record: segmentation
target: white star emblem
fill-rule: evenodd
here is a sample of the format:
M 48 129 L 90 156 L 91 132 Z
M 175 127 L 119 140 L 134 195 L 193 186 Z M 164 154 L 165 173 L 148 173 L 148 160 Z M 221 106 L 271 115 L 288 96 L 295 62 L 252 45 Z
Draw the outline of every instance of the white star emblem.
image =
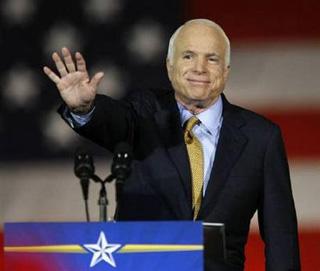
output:
M 83 246 L 89 251 L 93 253 L 93 256 L 90 265 L 90 267 L 92 267 L 99 263 L 100 261 L 104 261 L 111 265 L 111 266 L 116 267 L 116 264 L 114 259 L 112 255 L 112 253 L 119 249 L 122 246 L 119 244 L 109 244 L 104 234 L 101 230 L 99 238 L 96 244 L 84 244 Z

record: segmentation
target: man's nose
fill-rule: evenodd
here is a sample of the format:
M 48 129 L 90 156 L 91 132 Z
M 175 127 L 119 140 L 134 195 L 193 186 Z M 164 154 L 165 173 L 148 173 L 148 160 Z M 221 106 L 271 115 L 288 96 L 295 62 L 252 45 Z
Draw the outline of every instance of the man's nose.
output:
M 201 58 L 197 58 L 199 59 L 196 59 L 194 67 L 194 71 L 198 73 L 202 73 L 206 72 L 206 63 L 205 59 Z

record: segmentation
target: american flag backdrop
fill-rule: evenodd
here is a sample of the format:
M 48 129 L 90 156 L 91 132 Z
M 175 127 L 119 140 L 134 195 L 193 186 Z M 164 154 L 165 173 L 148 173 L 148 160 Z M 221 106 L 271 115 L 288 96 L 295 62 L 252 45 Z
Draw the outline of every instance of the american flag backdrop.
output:
M 60 102 L 59 96 L 54 86 L 42 72 L 42 65 L 52 66 L 51 53 L 65 45 L 74 52 L 78 50 L 85 56 L 90 73 L 100 70 L 105 71 L 105 77 L 99 88 L 99 92 L 119 98 L 131 90 L 149 87 L 165 87 L 169 84 L 165 69 L 165 58 L 168 40 L 173 30 L 186 19 L 201 17 L 212 19 L 222 26 L 231 40 L 231 74 L 225 92 L 230 101 L 261 113 L 278 123 L 282 129 L 288 153 L 291 170 L 292 183 L 299 223 L 303 270 L 320 271 L 320 199 L 320 35 L 319 2 L 312 0 L 282 0 L 243 1 L 229 0 L 221 2 L 205 0 L 158 1 L 136 0 L 71 0 L 67 1 L 21 0 L 1 0 L 0 5 L 0 106 L 0 229 L 4 222 L 25 221 L 85 221 L 81 192 L 78 181 L 73 174 L 73 154 L 76 146 L 84 146 L 94 154 L 97 174 L 104 177 L 108 174 L 110 167 L 110 153 L 78 137 L 56 114 L 56 109 Z M 263 247 L 258 235 L 257 223 L 254 218 L 248 246 L 246 270 L 253 271 L 263 270 Z M 97 199 L 99 187 L 92 183 L 90 190 L 90 211 L 93 221 L 98 219 Z M 110 217 L 114 210 L 114 192 L 112 184 L 108 189 Z

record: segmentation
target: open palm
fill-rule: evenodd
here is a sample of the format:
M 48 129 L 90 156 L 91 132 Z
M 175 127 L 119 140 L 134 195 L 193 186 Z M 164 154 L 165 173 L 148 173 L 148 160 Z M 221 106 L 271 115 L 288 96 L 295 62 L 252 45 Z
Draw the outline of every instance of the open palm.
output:
M 63 61 L 57 52 L 52 53 L 52 57 L 60 76 L 59 76 L 46 66 L 44 68 L 45 73 L 56 85 L 62 98 L 69 108 L 72 111 L 80 113 L 87 113 L 91 109 L 96 95 L 97 87 L 104 75 L 102 72 L 97 73 L 90 79 L 86 67 L 85 60 L 79 52 L 75 53 L 76 66 L 69 51 L 65 46 L 62 50 Z

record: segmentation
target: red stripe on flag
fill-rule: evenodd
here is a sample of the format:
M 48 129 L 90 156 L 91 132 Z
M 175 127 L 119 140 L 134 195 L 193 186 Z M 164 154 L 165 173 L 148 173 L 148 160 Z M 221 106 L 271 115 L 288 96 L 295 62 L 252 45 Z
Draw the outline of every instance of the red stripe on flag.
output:
M 320 251 L 320 230 L 315 231 L 302 231 L 299 233 L 300 251 L 302 270 L 307 271 L 312 271 L 319 270 L 320 262 L 320 257 L 319 259 Z M 249 237 L 248 243 L 246 249 L 246 271 L 260 271 L 264 270 L 264 246 L 262 241 L 257 233 L 252 233 Z
M 285 0 L 281 1 L 275 0 L 263 0 L 259 1 L 253 0 L 247 0 L 246 2 L 235 0 L 220 1 L 204 0 L 187 0 L 185 6 L 185 15 L 186 19 L 195 18 L 208 18 L 213 20 L 222 26 L 226 32 L 230 37 L 233 42 L 236 39 L 264 39 L 262 40 L 277 38 L 295 39 L 302 38 L 318 38 L 320 31 L 319 17 L 318 12 L 320 9 L 320 2 L 315 0 L 301 1 L 297 1 Z
M 284 138 L 289 158 L 320 158 L 320 111 L 318 110 L 294 110 L 296 111 L 280 112 L 267 112 L 263 114 L 276 123 L 280 125 Z

